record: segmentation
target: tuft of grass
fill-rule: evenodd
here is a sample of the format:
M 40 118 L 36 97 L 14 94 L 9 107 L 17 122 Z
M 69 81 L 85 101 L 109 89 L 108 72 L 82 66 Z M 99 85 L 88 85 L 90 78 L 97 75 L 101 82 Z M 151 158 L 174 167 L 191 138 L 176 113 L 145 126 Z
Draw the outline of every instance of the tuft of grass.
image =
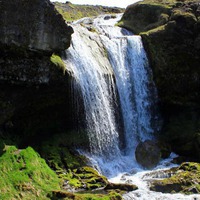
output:
M 50 61 L 55 65 L 62 70 L 63 74 L 65 74 L 66 69 L 64 61 L 61 59 L 61 57 L 55 54 L 52 54 L 51 58 L 50 56 Z

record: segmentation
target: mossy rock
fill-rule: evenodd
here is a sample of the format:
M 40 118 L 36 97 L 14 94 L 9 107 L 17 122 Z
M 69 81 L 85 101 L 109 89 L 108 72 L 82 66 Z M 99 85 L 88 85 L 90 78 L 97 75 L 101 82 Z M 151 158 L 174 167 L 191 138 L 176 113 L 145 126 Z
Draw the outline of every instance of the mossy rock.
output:
M 141 3 L 139 3 L 133 4 L 127 7 L 125 12 L 123 16 L 118 25 L 126 28 L 132 31 L 136 34 L 139 34 L 140 32 L 144 32 L 152 29 L 162 25 L 166 23 L 168 21 L 170 13 L 170 7 L 164 4 L 159 4 L 145 3 L 145 1 Z
M 86 165 L 87 160 L 85 156 L 80 155 L 75 149 L 75 148 L 83 146 L 87 146 L 86 145 L 88 139 L 87 136 L 83 133 L 71 131 L 71 132 L 59 134 L 56 134 L 50 138 L 41 142 L 41 143 L 36 145 L 37 150 L 46 161 L 51 168 L 57 171 L 68 170 L 72 170 Z
M 34 198 L 43 199 L 48 199 L 47 196 L 48 193 L 56 189 L 59 190 L 61 183 L 55 172 L 50 169 L 46 163 L 44 159 L 43 159 L 30 147 L 23 149 L 18 149 L 13 146 L 5 146 L 4 150 L 5 152 L 0 158 L 0 197 L 2 200 L 13 199 L 36 199 Z
M 199 131 L 200 101 L 200 70 L 199 66 L 200 60 L 200 56 L 199 52 L 200 46 L 199 40 L 200 36 L 200 25 L 199 0 L 195 1 L 155 0 L 145 0 L 127 7 L 121 21 L 121 26 L 125 27 L 142 36 L 145 49 L 147 52 L 151 67 L 152 67 L 154 80 L 158 91 L 161 111 L 163 118 L 163 127 L 161 130 L 161 138 L 163 135 L 163 141 L 167 141 L 171 146 L 173 151 L 176 153 L 186 157 L 193 157 L 193 161 L 199 161 L 199 145 L 194 139 Z
M 199 88 L 199 79 L 200 75 L 199 64 L 200 59 L 199 52 L 195 47 L 198 43 L 199 31 L 198 19 L 199 15 L 198 8 L 198 1 L 185 1 L 181 4 L 178 4 L 177 1 L 152 1 L 147 0 L 128 6 L 121 20 L 121 24 L 120 25 L 131 30 L 137 34 L 141 34 L 146 49 L 153 69 L 154 77 L 162 103 L 188 105 L 197 105 L 200 99 Z M 171 83 L 175 83 L 172 88 Z
M 133 191 L 138 189 L 138 187 L 136 185 L 130 184 L 114 183 L 108 183 L 106 187 L 105 186 L 105 190 L 119 190 L 128 192 Z
M 175 170 L 174 169 L 175 174 L 169 178 L 168 178 L 161 180 L 156 180 L 151 183 L 150 189 L 154 191 L 166 193 L 175 193 L 173 192 L 179 193 L 179 192 L 187 194 L 191 194 L 196 193 L 200 194 L 200 165 L 199 163 L 195 163 L 189 162 L 188 163 L 184 163 L 179 167 Z
M 68 182 L 68 186 L 69 185 L 76 190 L 84 189 L 85 190 L 93 190 L 99 188 L 103 188 L 107 185 L 108 181 L 107 178 L 99 174 L 97 171 L 90 167 L 86 166 L 84 167 L 80 167 L 76 169 L 72 170 L 68 170 L 67 173 L 63 174 L 60 174 L 60 177 L 64 180 Z

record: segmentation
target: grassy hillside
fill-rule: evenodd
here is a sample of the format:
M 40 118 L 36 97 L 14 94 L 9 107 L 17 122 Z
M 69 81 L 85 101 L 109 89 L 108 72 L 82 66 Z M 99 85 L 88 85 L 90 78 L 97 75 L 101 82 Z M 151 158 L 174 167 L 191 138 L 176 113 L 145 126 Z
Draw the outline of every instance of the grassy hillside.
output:
M 117 13 L 121 13 L 125 11 L 124 10 L 123 8 L 119 8 L 113 7 L 115 8 L 110 7 L 100 6 L 82 5 L 79 5 L 73 4 L 69 2 L 63 3 L 55 2 L 54 4 L 59 13 L 61 14 L 66 21 L 70 22 L 84 17 L 88 17 L 97 16 L 103 14 Z

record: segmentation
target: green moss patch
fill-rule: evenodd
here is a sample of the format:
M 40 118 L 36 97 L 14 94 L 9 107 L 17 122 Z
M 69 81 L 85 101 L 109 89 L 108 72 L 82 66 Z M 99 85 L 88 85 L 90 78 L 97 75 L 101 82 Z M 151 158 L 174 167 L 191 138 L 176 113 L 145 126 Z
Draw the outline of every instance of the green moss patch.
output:
M 53 55 L 50 57 L 51 62 L 54 64 L 63 71 L 63 74 L 65 74 L 65 71 L 66 69 L 64 61 L 61 59 L 61 57 L 55 54 L 51 54 Z
M 53 200 L 60 200 L 58 199 L 67 200 L 71 199 L 76 200 L 122 200 L 122 196 L 116 192 L 115 191 L 111 191 L 107 193 L 103 192 L 105 193 L 103 195 L 102 191 L 98 191 L 91 193 L 80 194 L 76 193 L 71 193 L 63 191 L 53 191 L 51 198 Z
M 0 158 L 0 199 L 4 200 L 11 199 L 36 199 L 34 198 L 43 199 L 47 199 L 47 194 L 53 190 L 57 189 L 58 191 L 60 188 L 60 181 L 54 171 L 51 170 L 46 163 L 31 147 L 21 150 L 13 146 L 5 146 L 5 152 Z
M 170 193 L 179 192 L 187 194 L 192 194 L 196 193 L 200 194 L 200 165 L 199 163 L 195 163 L 189 162 L 187 163 L 183 163 L 181 166 L 174 170 L 175 174 L 172 177 L 161 180 L 152 181 L 150 189 L 156 191 L 166 193 Z
M 83 189 L 89 191 L 99 188 L 104 188 L 107 184 L 108 183 L 107 178 L 99 174 L 97 171 L 90 167 L 86 166 L 84 167 L 80 167 L 76 169 L 72 170 L 67 170 L 67 173 L 63 173 L 58 176 L 64 180 L 64 181 L 68 183 L 69 187 L 70 186 L 76 190 Z

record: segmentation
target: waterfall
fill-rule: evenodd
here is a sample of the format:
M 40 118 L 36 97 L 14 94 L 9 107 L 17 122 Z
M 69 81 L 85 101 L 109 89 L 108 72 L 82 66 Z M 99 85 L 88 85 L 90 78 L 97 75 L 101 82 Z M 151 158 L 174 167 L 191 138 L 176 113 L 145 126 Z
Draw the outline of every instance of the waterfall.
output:
M 115 156 L 120 155 L 119 144 L 119 135 L 116 127 L 117 127 L 115 118 L 114 113 L 114 104 L 116 100 L 115 87 L 113 76 L 113 72 L 109 62 L 105 54 L 105 50 L 98 39 L 98 35 L 93 33 L 89 31 L 85 28 L 79 25 L 74 26 L 75 31 L 70 49 L 66 51 L 66 56 L 67 58 L 65 62 L 68 70 L 72 72 L 76 82 L 75 86 L 81 88 L 82 95 L 84 103 L 84 107 L 86 115 L 86 119 L 87 131 L 89 137 L 91 154 L 95 155 L 102 156 L 110 160 Z
M 73 74 L 76 83 L 75 86 L 80 88 L 82 94 L 86 116 L 87 131 L 90 142 L 90 156 L 97 162 L 104 174 L 109 175 L 131 169 L 138 164 L 134 160 L 134 151 L 139 141 L 152 138 L 153 129 L 151 123 L 152 116 L 150 111 L 154 104 L 153 97 L 156 98 L 151 72 L 145 52 L 142 43 L 140 36 L 135 36 L 130 32 L 124 29 L 113 26 L 119 18 L 114 18 L 107 16 L 101 16 L 93 20 L 89 18 L 85 18 L 80 20 L 73 25 L 75 32 L 72 37 L 72 42 L 71 46 L 66 52 L 66 58 L 65 62 L 68 70 Z M 125 148 L 122 151 L 119 146 L 121 133 L 119 133 L 119 125 L 116 119 L 115 105 L 118 105 L 118 109 L 121 109 L 123 127 L 124 127 Z M 119 102 L 117 102 L 118 98 L 119 95 Z
M 82 152 L 90 158 L 94 166 L 101 172 L 108 177 L 111 182 L 136 184 L 139 188 L 138 190 L 124 194 L 123 197 L 126 200 L 139 199 L 150 199 L 154 200 L 161 199 L 169 200 L 176 199 L 197 199 L 197 195 L 186 196 L 182 194 L 166 194 L 149 191 L 148 186 L 149 177 L 153 180 L 154 173 L 163 176 L 162 169 L 170 166 L 172 157 L 161 162 L 154 171 L 146 171 L 140 168 L 134 159 L 134 151 L 139 141 L 153 138 L 153 134 L 155 130 L 155 126 L 152 122 L 158 121 L 156 113 L 153 109 L 156 107 L 157 93 L 153 81 L 151 69 L 149 67 L 148 60 L 142 44 L 141 37 L 133 35 L 132 33 L 124 29 L 113 26 L 119 18 L 113 18 L 113 16 L 101 16 L 95 19 L 86 18 L 78 21 L 73 26 L 75 32 L 72 37 L 72 43 L 70 48 L 66 51 L 65 62 L 67 70 L 71 73 L 74 78 L 74 90 L 81 92 L 83 103 L 84 110 L 86 123 L 86 131 L 88 135 L 90 144 L 90 153 Z M 117 116 L 115 116 L 120 114 L 116 111 L 117 106 L 120 111 L 123 130 L 119 128 L 120 124 Z M 120 148 L 120 143 L 122 139 L 125 144 L 124 150 Z
M 152 79 L 152 75 L 151 71 L 149 67 L 148 60 L 142 44 L 141 37 L 137 36 L 131 35 L 131 33 L 123 29 L 117 28 L 112 25 L 108 26 L 102 25 L 102 19 L 95 23 L 98 24 L 99 29 L 102 34 L 101 36 L 103 43 L 107 49 L 110 61 L 114 71 L 117 86 L 119 93 L 122 110 L 125 131 L 126 143 L 126 152 L 134 155 L 133 152 L 139 140 L 143 141 L 147 139 L 152 139 L 154 131 L 152 127 L 151 122 L 152 115 L 151 110 L 157 98 L 156 91 Z M 109 33 L 109 37 L 105 36 Z

